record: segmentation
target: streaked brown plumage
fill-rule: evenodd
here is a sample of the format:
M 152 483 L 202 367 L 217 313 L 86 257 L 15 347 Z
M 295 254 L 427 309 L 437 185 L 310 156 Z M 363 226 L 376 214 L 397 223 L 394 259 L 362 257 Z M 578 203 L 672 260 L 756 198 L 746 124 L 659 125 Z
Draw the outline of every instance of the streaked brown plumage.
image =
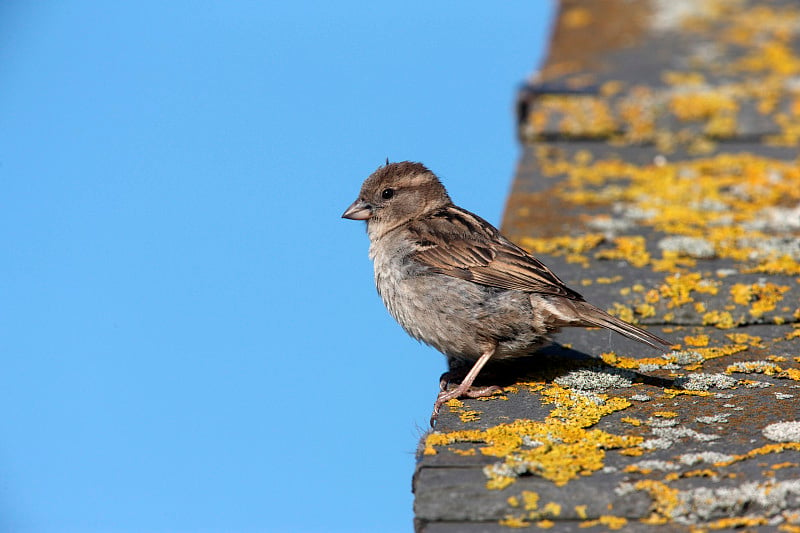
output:
M 598 326 L 610 329 L 660 350 L 670 343 L 642 329 L 627 323 L 586 302 L 580 294 L 566 286 L 553 272 L 537 259 L 502 236 L 496 228 L 478 216 L 453 204 L 445 189 L 436 176 L 420 163 L 402 162 L 379 167 L 363 184 L 358 199 L 342 214 L 344 218 L 366 221 L 377 289 L 390 313 L 411 336 L 434 347 L 446 355 L 451 366 L 456 362 L 471 362 L 472 367 L 460 385 L 447 391 L 445 381 L 434 405 L 433 422 L 442 404 L 451 398 L 484 396 L 494 391 L 494 387 L 475 389 L 470 386 L 489 358 L 501 359 L 527 355 L 550 340 L 551 335 L 566 326 Z

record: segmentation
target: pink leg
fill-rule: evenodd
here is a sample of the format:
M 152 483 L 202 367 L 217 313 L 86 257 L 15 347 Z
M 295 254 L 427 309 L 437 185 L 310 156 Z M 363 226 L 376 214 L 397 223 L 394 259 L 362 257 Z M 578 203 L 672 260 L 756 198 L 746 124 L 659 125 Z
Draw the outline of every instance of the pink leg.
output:
M 482 354 L 467 374 L 460 385 L 453 390 L 447 391 L 446 387 L 450 377 L 449 372 L 442 375 L 440 379 L 440 391 L 435 402 L 430 422 L 432 428 L 437 418 L 442 405 L 451 399 L 464 396 L 473 398 L 489 396 L 495 392 L 500 391 L 501 387 L 493 386 L 477 388 L 472 388 L 472 384 L 482 369 L 495 352 L 494 346 Z

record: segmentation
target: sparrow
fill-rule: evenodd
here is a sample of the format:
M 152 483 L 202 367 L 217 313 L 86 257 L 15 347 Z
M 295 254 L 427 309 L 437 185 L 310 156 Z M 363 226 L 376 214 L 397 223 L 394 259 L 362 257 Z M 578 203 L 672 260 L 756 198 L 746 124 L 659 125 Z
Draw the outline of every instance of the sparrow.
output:
M 446 356 L 450 370 L 442 375 L 431 421 L 432 427 L 442 405 L 452 398 L 489 396 L 500 389 L 495 386 L 478 388 L 471 385 L 489 359 L 500 360 L 528 355 L 547 343 L 563 327 L 604 327 L 662 351 L 672 343 L 611 315 L 589 303 L 577 292 L 569 287 L 538 259 L 506 238 L 486 220 L 454 204 L 438 177 L 421 163 L 408 161 L 393 163 L 386 162 L 364 181 L 358 197 L 343 213 L 342 218 L 366 221 L 377 291 L 389 312 L 410 336 L 435 348 Z M 447 390 L 456 370 L 470 368 L 457 387 Z

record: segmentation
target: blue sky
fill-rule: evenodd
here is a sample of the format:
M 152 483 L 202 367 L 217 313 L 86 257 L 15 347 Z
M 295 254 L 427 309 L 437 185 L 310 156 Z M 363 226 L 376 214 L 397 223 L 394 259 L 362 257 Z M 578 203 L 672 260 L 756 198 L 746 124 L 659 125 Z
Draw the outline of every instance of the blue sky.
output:
M 410 488 L 417 437 L 426 427 L 444 357 L 408 338 L 387 314 L 375 292 L 363 224 L 338 218 L 357 194 L 361 181 L 387 158 L 421 160 L 442 177 L 456 202 L 498 223 L 518 154 L 511 113 L 515 88 L 542 60 L 553 6 L 548 2 L 407 2 L 395 5 L 361 2 L 77 2 L 4 2 L 0 9 L 0 358 L 0 530 L 21 532 L 236 531 L 410 531 L 413 513 Z

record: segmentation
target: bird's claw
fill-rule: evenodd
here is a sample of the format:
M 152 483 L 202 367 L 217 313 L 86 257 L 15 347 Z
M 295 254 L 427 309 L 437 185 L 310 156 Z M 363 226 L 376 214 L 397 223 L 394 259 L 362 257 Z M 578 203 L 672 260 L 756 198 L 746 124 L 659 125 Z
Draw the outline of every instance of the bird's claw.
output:
M 490 396 L 498 392 L 502 391 L 502 387 L 496 386 L 474 387 L 461 385 L 451 390 L 446 390 L 447 382 L 446 380 L 443 387 L 442 381 L 448 373 L 444 373 L 440 379 L 440 391 L 434 404 L 433 411 L 430 420 L 431 427 L 433 427 L 437 419 L 442 406 L 449 400 L 460 397 L 477 398 Z

